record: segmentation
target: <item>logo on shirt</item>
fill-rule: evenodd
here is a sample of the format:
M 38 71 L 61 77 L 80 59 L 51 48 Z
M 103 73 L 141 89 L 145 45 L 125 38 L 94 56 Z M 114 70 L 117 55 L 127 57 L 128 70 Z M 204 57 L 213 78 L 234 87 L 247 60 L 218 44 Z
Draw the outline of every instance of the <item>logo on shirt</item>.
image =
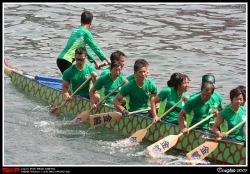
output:
M 148 90 L 146 93 L 146 94 L 149 98 L 151 93 L 149 91 Z
M 242 117 L 242 120 L 246 120 L 246 116 L 244 114 Z
M 78 32 L 79 29 L 77 28 L 75 29 L 74 30 L 73 32 L 75 33 Z
M 209 111 L 210 114 L 212 112 L 212 108 L 210 108 Z
M 214 103 L 214 109 L 217 109 L 218 108 L 218 104 L 216 103 Z
M 91 75 L 87 74 L 86 73 L 85 78 L 89 78 L 89 76 Z

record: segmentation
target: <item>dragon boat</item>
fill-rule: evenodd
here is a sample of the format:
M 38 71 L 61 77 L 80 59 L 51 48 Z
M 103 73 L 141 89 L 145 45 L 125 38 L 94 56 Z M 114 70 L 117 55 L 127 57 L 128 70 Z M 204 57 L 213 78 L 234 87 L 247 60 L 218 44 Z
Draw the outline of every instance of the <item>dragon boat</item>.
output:
M 20 88 L 27 93 L 36 97 L 38 97 L 47 102 L 53 106 L 57 106 L 63 103 L 62 83 L 62 79 L 28 74 L 15 68 L 9 64 L 4 57 L 4 72 L 10 79 L 12 83 Z M 206 157 L 206 159 L 218 162 L 227 165 L 246 165 L 246 147 L 244 147 L 243 143 L 238 141 L 232 140 L 236 143 L 229 143 L 229 141 L 220 142 L 216 149 Z M 128 135 L 128 136 L 132 135 L 139 130 L 147 127 L 152 122 L 152 118 L 139 114 L 133 114 L 128 117 L 123 117 L 118 121 L 112 122 L 108 122 L 103 125 L 104 128 L 108 128 Z M 199 146 L 204 142 L 204 135 L 212 139 L 218 138 L 215 135 L 208 132 L 204 132 L 200 130 L 192 129 L 189 134 L 181 136 L 173 147 L 173 149 L 180 150 L 180 153 L 187 153 Z M 158 141 L 169 135 L 177 135 L 180 131 L 178 125 L 172 124 L 163 121 L 159 121 L 152 126 L 150 128 L 143 139 L 145 141 L 149 141 L 153 143 Z M 91 103 L 88 99 L 82 97 L 73 96 L 73 99 L 61 108 L 61 112 L 71 113 L 76 116 L 82 112 L 90 109 Z M 96 109 L 90 112 L 90 114 L 95 114 L 109 112 L 116 112 L 116 108 L 104 104 L 100 104 Z

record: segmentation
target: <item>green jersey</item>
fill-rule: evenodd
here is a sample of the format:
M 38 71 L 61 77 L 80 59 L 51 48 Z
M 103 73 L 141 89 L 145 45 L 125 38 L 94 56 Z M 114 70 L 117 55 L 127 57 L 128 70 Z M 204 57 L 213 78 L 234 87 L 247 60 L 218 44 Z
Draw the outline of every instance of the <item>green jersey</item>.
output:
M 129 81 L 135 80 L 136 79 L 134 74 L 132 74 L 129 76 L 125 78 Z M 129 99 L 130 98 L 126 97 L 126 108 L 129 109 L 130 108 L 129 105 Z M 152 80 L 151 79 L 147 77 L 147 80 L 148 78 L 151 82 Z M 148 104 L 150 104 L 150 100 L 149 99 Z
M 134 74 L 131 75 L 125 78 L 129 81 L 131 81 L 136 79 Z M 152 81 L 152 78 L 151 80 L 148 76 L 147 79 L 150 79 L 148 80 Z M 153 83 L 154 83 L 154 82 L 153 81 Z
M 78 70 L 76 66 L 77 65 L 73 65 L 67 69 L 63 72 L 63 80 L 67 82 L 71 82 L 72 84 L 72 90 L 74 91 L 85 81 L 91 76 L 91 72 L 96 72 L 97 74 L 97 71 L 94 66 L 92 66 L 88 64 L 84 64 L 84 68 L 82 70 Z M 82 87 L 75 95 L 78 95 L 84 97 L 88 97 L 89 95 L 89 90 L 91 82 L 90 80 L 89 82 Z
M 232 129 L 234 127 L 241 122 L 246 119 L 246 107 L 242 106 L 240 106 L 239 110 L 236 112 L 231 109 L 231 103 L 224 108 L 224 110 L 220 111 L 219 115 L 220 114 L 227 122 L 228 124 L 228 130 Z M 245 124 L 242 125 L 238 127 L 238 128 L 228 135 L 228 137 L 236 139 L 242 141 L 246 140 L 245 139 L 243 132 L 243 127 Z
M 75 28 L 71 34 L 69 39 L 65 47 L 62 51 L 58 57 L 58 59 L 63 59 L 68 61 L 72 63 L 74 61 L 75 57 L 75 50 L 80 47 L 85 47 L 85 48 L 87 52 L 88 60 L 92 63 L 93 63 L 95 59 L 93 55 L 92 55 L 90 51 L 86 46 L 87 44 L 100 59 L 102 61 L 106 59 L 106 57 L 102 51 L 95 42 L 91 33 L 89 30 L 82 26 L 77 26 L 79 27 Z
M 111 92 L 118 86 L 122 83 L 124 79 L 121 75 L 116 78 L 118 79 L 114 80 L 110 77 L 110 74 L 106 74 L 104 75 L 99 77 L 96 82 L 95 81 L 94 87 L 96 90 L 100 90 L 100 89 L 104 92 L 105 96 L 107 95 Z M 106 103 L 111 104 L 113 103 L 113 100 L 118 92 L 120 91 L 120 88 L 118 89 L 108 97 L 105 101 Z
M 123 97 L 128 96 L 129 104 L 129 111 L 135 111 L 145 109 L 147 109 L 149 105 L 148 104 L 149 98 L 150 100 L 150 95 L 154 95 L 157 94 L 157 88 L 155 83 L 147 78 L 146 77 L 144 85 L 141 87 L 140 87 L 137 85 L 136 80 L 132 80 L 122 86 L 121 91 L 119 92 Z
M 223 103 L 222 105 L 222 98 L 220 94 L 214 91 L 214 94 L 213 92 L 212 97 L 214 101 L 214 106 L 213 106 L 215 110 L 216 110 L 222 107 Z M 190 96 L 193 97 L 197 95 L 200 95 L 201 93 L 202 92 L 198 92 Z M 210 122 L 215 122 L 215 117 L 211 117 L 213 118 L 210 118 Z
M 134 80 L 135 80 L 135 77 L 133 73 L 132 75 L 131 75 L 125 78 L 129 81 Z
M 190 96 L 185 92 L 182 93 L 182 95 L 178 95 L 178 92 L 173 88 L 175 87 L 166 87 L 168 88 L 163 88 L 158 94 L 158 95 L 162 102 L 163 100 L 165 104 L 165 111 L 167 111 L 169 109 L 179 101 L 181 100 L 183 95 L 188 96 L 186 97 Z M 185 103 L 183 101 L 180 103 L 167 114 L 163 118 L 163 120 L 171 123 L 178 124 L 178 117 L 179 113 L 183 107 Z
M 192 97 L 189 97 L 184 106 L 183 105 L 183 110 L 188 113 L 193 112 L 193 118 L 190 125 L 191 126 L 199 122 L 207 117 L 211 114 L 214 109 L 213 107 L 215 102 L 213 98 L 211 97 L 205 104 L 203 101 L 201 97 L 201 93 Z M 209 130 L 209 120 L 206 121 L 195 127 L 196 128 L 201 128 Z

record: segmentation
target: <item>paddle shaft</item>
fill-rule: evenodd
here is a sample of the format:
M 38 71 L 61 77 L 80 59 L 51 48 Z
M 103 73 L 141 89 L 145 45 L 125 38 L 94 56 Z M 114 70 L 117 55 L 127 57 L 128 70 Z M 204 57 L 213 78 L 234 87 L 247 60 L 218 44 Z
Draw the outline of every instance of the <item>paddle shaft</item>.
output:
M 239 145 L 244 145 L 244 143 L 241 143 L 228 140 L 221 139 L 207 138 L 201 138 L 204 139 L 206 141 L 216 142 L 221 143 L 227 143 Z
M 120 87 L 127 82 L 124 81 L 112 91 L 107 95 L 100 101 L 95 105 L 97 106 L 103 102 L 105 100 L 113 93 Z M 84 110 L 82 113 L 75 118 L 76 119 L 80 117 L 82 118 L 84 114 L 82 114 L 86 112 Z M 95 108 L 92 108 L 88 110 L 88 115 L 93 109 Z M 83 120 L 81 121 L 86 121 L 84 120 Z
M 83 83 L 73 92 L 71 96 L 75 95 L 87 82 L 91 80 L 92 76 L 90 76 L 87 80 L 83 81 L 85 82 Z M 67 101 L 68 103 L 68 100 L 64 102 L 60 107 L 62 107 Z
M 243 120 L 243 121 L 231 129 L 226 133 L 227 135 L 231 133 L 240 126 L 247 121 L 245 120 Z
M 103 67 L 109 64 L 105 63 L 104 63 L 100 65 L 99 68 Z
M 147 108 L 147 109 L 140 110 L 131 112 L 129 112 L 128 116 L 132 114 L 134 114 L 139 113 L 144 111 L 151 110 L 151 108 Z
M 222 138 L 221 137 L 217 139 L 212 139 L 214 140 L 210 141 L 205 142 L 194 149 L 185 155 L 189 158 L 190 161 L 191 159 L 191 164 L 195 165 L 199 162 L 198 161 L 194 161 L 194 159 L 193 154 L 198 152 L 200 156 L 200 160 L 204 159 L 205 157 L 214 151 L 217 147 L 219 143 L 219 141 L 224 141 L 220 139 Z M 227 135 L 231 133 L 232 132 L 246 121 L 245 119 L 244 121 L 243 121 L 231 129 L 227 132 L 226 133 Z M 209 150 L 209 152 L 207 153 L 201 153 L 200 150 L 201 149 L 206 146 Z M 218 140 L 217 142 L 215 141 Z
M 195 124 L 189 128 L 188 129 L 189 132 L 190 130 L 204 122 L 210 118 L 214 116 L 214 114 L 210 114 L 209 116 L 199 122 Z M 176 136 L 180 137 L 183 133 L 181 133 Z
M 226 131 L 226 135 L 230 134 L 231 133 L 235 130 L 240 126 L 246 122 L 246 120 L 244 120 L 237 125 L 231 129 L 227 132 Z M 221 138 L 221 137 L 217 139 L 219 140 L 223 139 Z
M 169 109 L 159 117 L 157 121 L 154 123 L 152 123 L 144 129 L 148 130 L 153 124 L 155 124 L 157 122 L 167 114 L 173 109 L 180 103 L 182 102 L 182 99 L 179 101 Z
M 95 105 L 98 105 L 104 101 L 105 100 L 119 88 L 124 84 L 127 82 L 124 81 L 112 91 L 107 95 L 100 101 Z
M 108 113 L 103 113 L 91 115 L 89 116 L 90 124 L 91 127 L 103 125 L 107 123 L 108 123 L 120 120 L 123 116 L 124 117 L 120 112 L 106 112 Z M 126 116 L 130 116 L 128 115 L 139 113 L 144 111 L 151 110 L 151 108 L 147 108 L 147 109 L 140 110 L 132 112 L 128 112 L 130 113 Z M 101 121 L 97 123 L 94 122 L 95 118 L 101 119 Z M 112 119 L 110 120 L 104 120 L 104 116 L 105 117 L 108 116 Z

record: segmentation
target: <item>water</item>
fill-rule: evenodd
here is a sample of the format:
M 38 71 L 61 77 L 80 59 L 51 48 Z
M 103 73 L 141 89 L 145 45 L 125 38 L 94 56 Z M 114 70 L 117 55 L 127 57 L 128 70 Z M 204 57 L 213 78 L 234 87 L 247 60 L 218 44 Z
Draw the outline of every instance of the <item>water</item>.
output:
M 84 9 L 92 11 L 94 15 L 91 31 L 96 41 L 108 58 L 113 51 L 119 50 L 123 51 L 127 57 L 123 71 L 127 75 L 132 74 L 134 61 L 139 58 L 145 58 L 149 63 L 149 77 L 155 81 L 159 90 L 167 86 L 167 81 L 173 72 L 179 72 L 187 74 L 191 80 L 189 94 L 200 91 L 201 77 L 207 73 L 214 73 L 216 80 L 216 91 L 222 95 L 224 105 L 229 104 L 229 91 L 239 85 L 246 85 L 246 4 L 173 4 L 118 4 L 55 4 L 31 4 L 5 3 L 3 7 L 4 13 L 4 56 L 12 66 L 31 74 L 55 77 L 62 77 L 56 63 L 56 58 L 64 47 L 71 32 L 76 26 L 80 25 L 80 15 Z M 138 166 L 145 165 L 182 165 L 186 166 L 190 164 L 184 153 L 171 149 L 162 158 L 152 159 L 145 149 L 152 143 L 143 140 L 138 146 L 123 148 L 119 147 L 117 142 L 128 137 L 127 135 L 101 127 L 91 128 L 87 122 L 80 125 L 69 127 L 62 125 L 67 120 L 72 120 L 75 116 L 71 114 L 62 113 L 58 116 L 48 113 L 52 106 L 46 102 L 27 94 L 17 87 L 13 85 L 8 77 L 4 75 L 4 135 L 3 165 L 10 165 L 85 165 L 134 165 Z M 218 165 L 218 163 L 204 160 L 200 165 Z

